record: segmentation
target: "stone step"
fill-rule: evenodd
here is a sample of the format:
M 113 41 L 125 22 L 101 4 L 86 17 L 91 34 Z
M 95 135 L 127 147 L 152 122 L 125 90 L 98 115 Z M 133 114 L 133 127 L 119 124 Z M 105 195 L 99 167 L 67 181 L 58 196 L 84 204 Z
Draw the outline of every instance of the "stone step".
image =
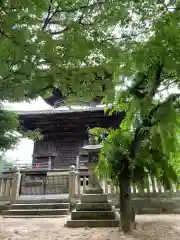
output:
M 117 219 L 113 220 L 68 220 L 65 226 L 71 228 L 75 228 L 88 227 L 92 228 L 103 227 L 118 227 L 119 225 L 119 220 Z
M 68 216 L 66 215 L 4 215 L 3 218 L 23 218 L 27 219 L 34 218 L 54 218 L 52 219 L 57 218 L 64 218 Z
M 12 204 L 11 209 L 68 209 L 69 207 L 69 203 L 34 203 L 30 204 Z
M 67 210 L 69 209 L 11 209 L 9 210 L 5 211 L 4 210 L 3 215 L 67 215 L 69 211 Z
M 112 210 L 112 206 L 110 201 L 106 203 L 82 203 L 80 202 L 76 204 L 76 210 L 79 211 L 110 211 Z
M 83 194 L 81 197 L 81 202 L 84 203 L 106 203 L 108 202 L 107 198 L 107 194 Z
M 110 219 L 108 220 L 115 219 L 115 212 L 113 211 L 79 211 L 75 210 L 71 212 L 71 220 L 98 220 L 102 219 L 105 220 Z
M 50 199 L 46 198 L 36 198 L 38 199 L 34 198 L 30 198 L 26 199 L 17 199 L 15 203 L 16 204 L 32 204 L 47 203 L 69 203 L 69 199 L 67 198 L 62 199 L 54 198 Z

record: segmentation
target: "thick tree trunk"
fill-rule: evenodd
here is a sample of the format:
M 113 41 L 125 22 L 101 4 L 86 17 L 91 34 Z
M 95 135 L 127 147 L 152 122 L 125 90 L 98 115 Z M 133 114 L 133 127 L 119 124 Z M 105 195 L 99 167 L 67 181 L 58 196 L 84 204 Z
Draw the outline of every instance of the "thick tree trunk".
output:
M 135 227 L 135 214 L 132 201 L 131 188 L 130 190 L 131 182 L 129 178 L 121 178 L 119 183 L 120 191 L 120 226 L 123 232 L 126 233 L 131 233 L 132 231 Z

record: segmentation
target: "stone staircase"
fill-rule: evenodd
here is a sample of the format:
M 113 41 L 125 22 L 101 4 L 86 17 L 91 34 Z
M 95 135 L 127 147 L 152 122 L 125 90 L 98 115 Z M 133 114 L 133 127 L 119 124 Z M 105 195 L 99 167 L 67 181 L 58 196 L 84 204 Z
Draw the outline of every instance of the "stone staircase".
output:
M 67 216 L 69 212 L 69 203 L 68 199 L 60 199 L 62 200 L 56 199 L 42 199 L 38 200 L 17 200 L 15 204 L 12 204 L 9 210 L 7 210 L 3 211 L 3 214 L 2 214 L 4 218 L 52 218 L 56 218 L 60 217 Z
M 67 221 L 66 226 L 69 227 L 73 228 L 82 227 L 117 227 L 119 224 L 119 217 L 117 212 L 114 210 L 110 201 L 108 201 L 107 196 L 106 194 L 100 193 L 90 192 L 86 191 L 81 197 L 81 201 L 80 202 L 76 204 L 76 210 L 71 211 L 71 216 L 69 220 Z

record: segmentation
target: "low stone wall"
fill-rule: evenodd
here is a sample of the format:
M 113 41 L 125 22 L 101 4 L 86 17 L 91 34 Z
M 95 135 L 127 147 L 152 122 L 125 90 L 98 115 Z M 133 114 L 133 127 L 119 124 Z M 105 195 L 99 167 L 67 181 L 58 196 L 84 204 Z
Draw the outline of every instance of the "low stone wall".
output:
M 170 192 L 166 192 L 164 193 L 145 193 L 143 194 L 139 193 L 133 194 L 133 203 L 135 208 L 135 212 L 138 214 L 155 214 L 166 213 L 179 214 L 180 212 L 180 192 L 174 192 L 176 193 Z M 117 208 L 119 208 L 118 196 L 109 197 L 109 198 L 115 206 Z
M 165 193 L 150 193 L 140 194 L 142 193 L 133 194 L 133 202 L 135 209 L 136 214 L 159 214 L 163 213 L 176 214 L 180 214 L 180 192 L 173 193 L 171 192 L 167 192 Z M 116 209 L 119 209 L 119 198 L 118 194 L 116 195 L 110 195 L 109 194 L 108 199 L 112 201 L 112 205 L 114 205 Z M 80 201 L 78 198 L 74 198 L 71 202 L 71 210 L 75 209 L 76 203 Z

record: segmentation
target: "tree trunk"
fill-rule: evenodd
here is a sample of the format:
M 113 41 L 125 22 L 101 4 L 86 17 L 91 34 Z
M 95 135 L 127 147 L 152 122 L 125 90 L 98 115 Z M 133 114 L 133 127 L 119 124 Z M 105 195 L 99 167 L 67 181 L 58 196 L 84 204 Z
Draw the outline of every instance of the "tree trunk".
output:
M 131 182 L 129 178 L 125 177 L 127 178 L 121 178 L 119 183 L 120 191 L 120 226 L 123 232 L 126 233 L 131 233 L 135 227 L 135 214 L 132 201 L 132 197 L 131 190 L 130 185 L 131 187 Z

